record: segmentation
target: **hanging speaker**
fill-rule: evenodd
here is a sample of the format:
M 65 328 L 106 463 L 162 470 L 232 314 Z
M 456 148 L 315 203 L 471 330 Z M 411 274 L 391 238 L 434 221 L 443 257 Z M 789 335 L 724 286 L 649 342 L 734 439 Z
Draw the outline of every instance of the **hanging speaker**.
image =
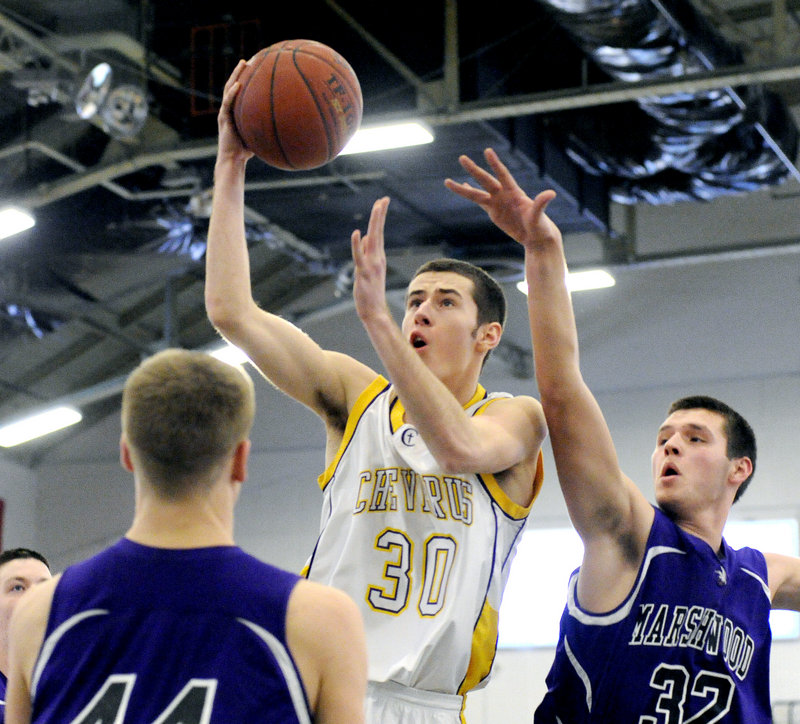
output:
M 118 86 L 111 90 L 100 109 L 100 116 L 107 132 L 112 136 L 120 138 L 129 138 L 137 134 L 143 126 L 148 116 L 149 105 L 144 90 L 138 86 L 125 84 Z

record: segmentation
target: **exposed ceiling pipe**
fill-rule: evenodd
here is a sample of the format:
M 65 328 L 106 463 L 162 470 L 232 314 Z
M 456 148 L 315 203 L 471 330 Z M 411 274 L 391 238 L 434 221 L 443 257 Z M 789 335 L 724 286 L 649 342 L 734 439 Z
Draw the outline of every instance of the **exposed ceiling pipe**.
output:
M 148 58 L 146 48 L 129 35 L 119 32 L 108 31 L 68 36 L 53 36 L 51 43 L 53 50 L 60 55 L 77 51 L 102 56 L 104 51 L 112 51 L 125 58 L 132 63 L 136 72 L 142 72 L 146 69 L 149 76 L 163 84 L 182 90 L 183 86 L 179 81 L 180 77 L 180 71 L 162 59 L 158 58 Z
M 433 126 L 458 124 L 600 106 L 636 100 L 643 97 L 680 93 L 691 93 L 718 88 L 722 85 L 736 86 L 757 83 L 771 83 L 800 79 L 800 63 L 794 61 L 747 68 L 728 68 L 677 79 L 673 78 L 633 83 L 613 82 L 594 86 L 590 89 L 569 89 L 557 92 L 525 95 L 496 100 L 490 103 L 479 101 L 463 103 L 454 111 L 413 115 Z M 167 166 L 176 162 L 198 160 L 215 156 L 217 151 L 216 143 L 202 142 L 183 143 L 169 148 L 151 150 L 99 168 L 78 170 L 74 161 L 64 164 L 76 171 L 75 175 L 41 187 L 35 192 L 14 200 L 19 205 L 32 209 L 57 201 L 98 185 L 103 185 L 120 176 L 152 166 Z M 63 154 L 35 142 L 26 142 L 0 152 L 3 156 L 31 148 L 63 162 Z M 126 198 L 141 200 L 154 197 L 150 192 L 131 192 L 115 183 L 110 190 Z M 388 114 L 367 118 L 368 123 L 380 123 L 410 118 L 408 112 L 401 114 Z M 169 197 L 173 193 L 166 190 L 155 194 L 160 198 Z M 138 194 L 148 193 L 144 198 Z
M 739 80 L 727 82 L 718 76 L 718 84 L 689 92 L 685 90 L 635 98 L 638 109 L 621 110 L 624 116 L 612 113 L 563 116 L 555 130 L 566 153 L 588 172 L 608 179 L 613 199 L 623 204 L 643 200 L 654 203 L 714 198 L 779 184 L 790 174 L 800 181 L 800 172 L 793 162 L 798 148 L 798 131 L 783 101 L 759 82 Z M 664 78 L 674 79 L 694 77 L 696 72 L 743 63 L 742 48 L 729 42 L 689 0 L 628 0 L 619 3 L 606 0 L 539 0 L 550 12 L 556 25 L 564 29 L 597 67 L 611 77 L 628 83 Z

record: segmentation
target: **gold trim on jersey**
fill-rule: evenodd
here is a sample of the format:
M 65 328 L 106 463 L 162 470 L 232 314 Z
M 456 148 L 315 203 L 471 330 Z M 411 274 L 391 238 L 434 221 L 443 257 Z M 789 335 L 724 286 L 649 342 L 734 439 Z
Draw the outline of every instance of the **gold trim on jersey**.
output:
M 528 516 L 537 497 L 541 490 L 543 482 L 543 455 L 540 449 L 538 454 L 533 484 L 533 495 L 530 503 L 526 506 L 521 506 L 510 498 L 501 487 L 494 474 L 479 474 L 478 476 L 483 482 L 491 497 L 508 516 L 520 520 Z M 487 410 L 490 404 L 496 401 L 509 398 L 498 397 L 488 400 L 474 411 L 473 416 L 481 415 Z
M 486 600 L 473 633 L 470 660 L 466 674 L 457 693 L 463 695 L 473 689 L 489 675 L 496 653 L 496 645 L 498 634 L 498 627 L 499 613 Z
M 323 491 L 332 478 L 337 467 L 353 436 L 359 420 L 371 403 L 388 387 L 389 383 L 383 376 L 378 375 L 374 381 L 367 386 L 357 399 L 349 414 L 342 440 L 335 456 L 324 472 L 318 476 L 318 483 Z
M 360 419 L 370 405 L 391 384 L 385 377 L 379 375 L 364 390 L 359 396 L 350 412 L 342 440 L 335 456 L 324 472 L 318 478 L 319 487 L 324 491 L 332 478 L 339 463 L 353 436 Z M 488 493 L 506 515 L 519 520 L 526 518 L 529 514 L 536 498 L 541 490 L 543 479 L 543 456 L 540 449 L 537 461 L 533 487 L 533 496 L 528 506 L 522 506 L 513 501 L 504 491 L 494 475 L 487 473 L 478 475 Z M 510 399 L 506 397 L 487 399 L 486 389 L 479 383 L 472 397 L 464 406 L 465 410 L 484 399 L 484 403 L 477 407 L 472 414 L 476 416 L 484 413 L 490 404 L 500 399 Z M 404 406 L 398 397 L 390 402 L 390 425 L 392 434 L 402 426 L 405 412 Z
M 393 435 L 404 423 L 405 410 L 403 405 L 399 398 L 395 395 L 395 399 L 390 403 L 390 430 Z M 468 402 L 462 408 L 466 410 L 488 395 L 482 385 L 478 384 L 475 392 Z

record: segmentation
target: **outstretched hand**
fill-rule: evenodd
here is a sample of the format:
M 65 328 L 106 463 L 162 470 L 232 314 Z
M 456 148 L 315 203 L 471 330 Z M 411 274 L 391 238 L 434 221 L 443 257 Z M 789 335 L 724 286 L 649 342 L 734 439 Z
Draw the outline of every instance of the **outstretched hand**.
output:
M 218 116 L 218 156 L 229 155 L 235 157 L 241 157 L 245 162 L 252 157 L 253 153 L 246 148 L 235 128 L 233 117 L 233 106 L 236 95 L 242 89 L 238 79 L 247 66 L 247 61 L 240 60 L 225 85 L 221 104 Z
M 360 230 L 354 230 L 351 236 L 351 246 L 354 265 L 354 283 L 353 292 L 355 305 L 359 317 L 363 320 L 375 313 L 381 313 L 387 310 L 386 295 L 386 259 L 384 247 L 384 227 L 389 201 L 389 197 L 382 197 L 373 204 L 366 236 L 362 236 Z
M 522 190 L 506 166 L 502 163 L 494 150 L 490 148 L 485 150 L 484 156 L 494 175 L 481 167 L 465 154 L 459 157 L 460 164 L 482 188 L 477 188 L 466 182 L 458 183 L 449 178 L 444 181 L 447 188 L 483 208 L 495 225 L 527 249 L 534 249 L 537 244 L 561 238 L 559 230 L 545 212 L 546 206 L 557 196 L 553 190 L 545 190 L 532 199 Z

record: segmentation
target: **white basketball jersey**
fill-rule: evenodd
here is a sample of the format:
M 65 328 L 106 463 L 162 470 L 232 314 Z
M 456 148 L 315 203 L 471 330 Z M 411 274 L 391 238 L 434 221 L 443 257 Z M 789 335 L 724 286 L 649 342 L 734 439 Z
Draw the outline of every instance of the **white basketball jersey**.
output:
M 496 651 L 498 610 L 519 535 L 530 510 L 511 501 L 491 474 L 443 474 L 415 427 L 403 422 L 404 409 L 388 381 L 379 376 L 360 396 L 349 417 L 342 442 L 335 458 L 319 479 L 324 495 L 321 532 L 307 569 L 309 579 L 344 589 L 360 606 L 366 626 L 370 681 L 393 681 L 413 688 L 460 695 L 486 682 Z M 464 409 L 471 415 L 481 414 L 493 400 L 510 396 L 504 393 L 487 394 L 481 385 Z M 535 478 L 536 494 L 542 483 L 541 452 Z

